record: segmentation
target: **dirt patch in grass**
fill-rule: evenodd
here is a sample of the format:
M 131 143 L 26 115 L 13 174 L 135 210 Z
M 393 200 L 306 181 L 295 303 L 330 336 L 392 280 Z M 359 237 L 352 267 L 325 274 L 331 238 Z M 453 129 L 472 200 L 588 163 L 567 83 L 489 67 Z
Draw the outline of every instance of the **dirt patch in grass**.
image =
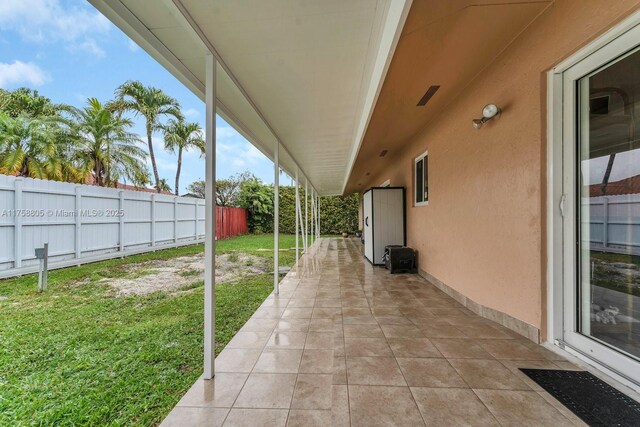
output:
M 143 295 L 159 291 L 170 293 L 192 289 L 198 287 L 204 278 L 204 254 L 191 255 L 164 260 L 152 261 L 129 265 L 126 277 L 105 277 L 98 282 L 112 287 L 115 291 L 116 296 L 135 295 Z M 267 273 L 266 260 L 262 257 L 244 253 L 221 254 L 216 257 L 216 283 L 230 282 L 248 275 Z

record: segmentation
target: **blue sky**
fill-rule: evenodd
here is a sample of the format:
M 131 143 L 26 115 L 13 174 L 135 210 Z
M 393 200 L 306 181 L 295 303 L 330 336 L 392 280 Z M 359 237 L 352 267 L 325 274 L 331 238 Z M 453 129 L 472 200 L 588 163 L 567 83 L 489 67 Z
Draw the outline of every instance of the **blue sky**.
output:
M 95 97 L 102 101 L 112 99 L 115 87 L 128 80 L 139 80 L 145 84 L 160 88 L 178 100 L 188 121 L 197 121 L 204 128 L 204 104 L 184 86 L 110 22 L 84 0 L 1 0 L 0 5 L 0 88 L 13 89 L 23 86 L 32 88 L 56 102 L 83 107 L 88 97 Z M 273 164 L 222 119 L 218 117 L 217 134 L 217 178 L 225 178 L 248 169 L 265 182 L 273 183 Z M 184 194 L 187 184 L 204 177 L 204 160 L 195 152 L 187 152 L 184 157 L 179 190 Z M 175 180 L 176 156 L 163 150 L 161 135 L 155 135 L 154 140 L 159 173 L 172 187 Z M 144 134 L 144 122 L 135 118 L 135 133 Z M 280 179 L 287 184 L 288 180 Z

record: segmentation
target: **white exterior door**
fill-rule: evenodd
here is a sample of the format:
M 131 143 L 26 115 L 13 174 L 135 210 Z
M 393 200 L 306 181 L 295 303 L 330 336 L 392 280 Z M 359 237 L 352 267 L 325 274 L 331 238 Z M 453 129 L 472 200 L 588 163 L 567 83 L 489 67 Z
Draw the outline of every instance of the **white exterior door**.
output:
M 561 272 L 554 276 L 553 305 L 550 309 L 555 317 L 552 322 L 553 338 L 578 355 L 636 386 L 640 386 L 640 188 L 640 159 L 640 26 L 635 26 L 608 41 L 566 68 L 556 80 L 561 90 L 561 106 L 557 121 L 561 124 L 562 164 L 561 183 L 556 181 L 562 194 L 558 201 L 562 218 L 556 221 L 561 230 L 553 239 L 560 249 L 555 256 L 562 258 L 552 266 Z
M 373 257 L 371 260 L 374 264 L 382 264 L 386 245 L 404 245 L 404 206 L 403 189 L 379 189 L 373 190 L 373 238 L 374 242 Z

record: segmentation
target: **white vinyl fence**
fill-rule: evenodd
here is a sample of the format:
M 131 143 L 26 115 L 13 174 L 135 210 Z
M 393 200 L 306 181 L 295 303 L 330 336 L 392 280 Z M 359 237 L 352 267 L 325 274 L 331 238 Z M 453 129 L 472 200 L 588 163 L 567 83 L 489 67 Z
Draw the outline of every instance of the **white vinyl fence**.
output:
M 0 175 L 0 277 L 7 277 L 38 271 L 38 263 L 33 252 L 45 243 L 49 243 L 49 267 L 55 268 L 189 244 L 204 242 L 204 200 L 200 199 L 93 186 Z
M 628 253 L 640 255 L 640 194 L 633 194 L 629 195 L 623 195 L 595 197 L 589 199 L 590 217 L 590 234 L 589 239 L 593 250 L 621 253 Z

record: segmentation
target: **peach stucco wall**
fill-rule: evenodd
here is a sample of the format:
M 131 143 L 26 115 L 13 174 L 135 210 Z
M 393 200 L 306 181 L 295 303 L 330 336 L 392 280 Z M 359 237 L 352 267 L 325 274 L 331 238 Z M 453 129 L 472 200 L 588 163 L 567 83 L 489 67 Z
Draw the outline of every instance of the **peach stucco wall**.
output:
M 546 71 L 637 8 L 639 1 L 558 0 L 540 16 L 435 119 L 426 124 L 423 130 L 411 139 L 387 161 L 388 167 L 374 173 L 362 187 L 376 186 L 390 177 L 392 186 L 406 186 L 408 197 L 413 193 L 412 170 L 414 157 L 429 149 L 429 206 L 413 207 L 412 196 L 407 199 L 407 222 L 408 244 L 419 252 L 419 267 L 478 303 L 504 312 L 539 328 L 544 332 L 546 275 L 545 235 L 546 137 Z M 479 117 L 482 107 L 489 102 L 503 107 L 502 117 L 477 131 L 471 126 L 471 119 Z

